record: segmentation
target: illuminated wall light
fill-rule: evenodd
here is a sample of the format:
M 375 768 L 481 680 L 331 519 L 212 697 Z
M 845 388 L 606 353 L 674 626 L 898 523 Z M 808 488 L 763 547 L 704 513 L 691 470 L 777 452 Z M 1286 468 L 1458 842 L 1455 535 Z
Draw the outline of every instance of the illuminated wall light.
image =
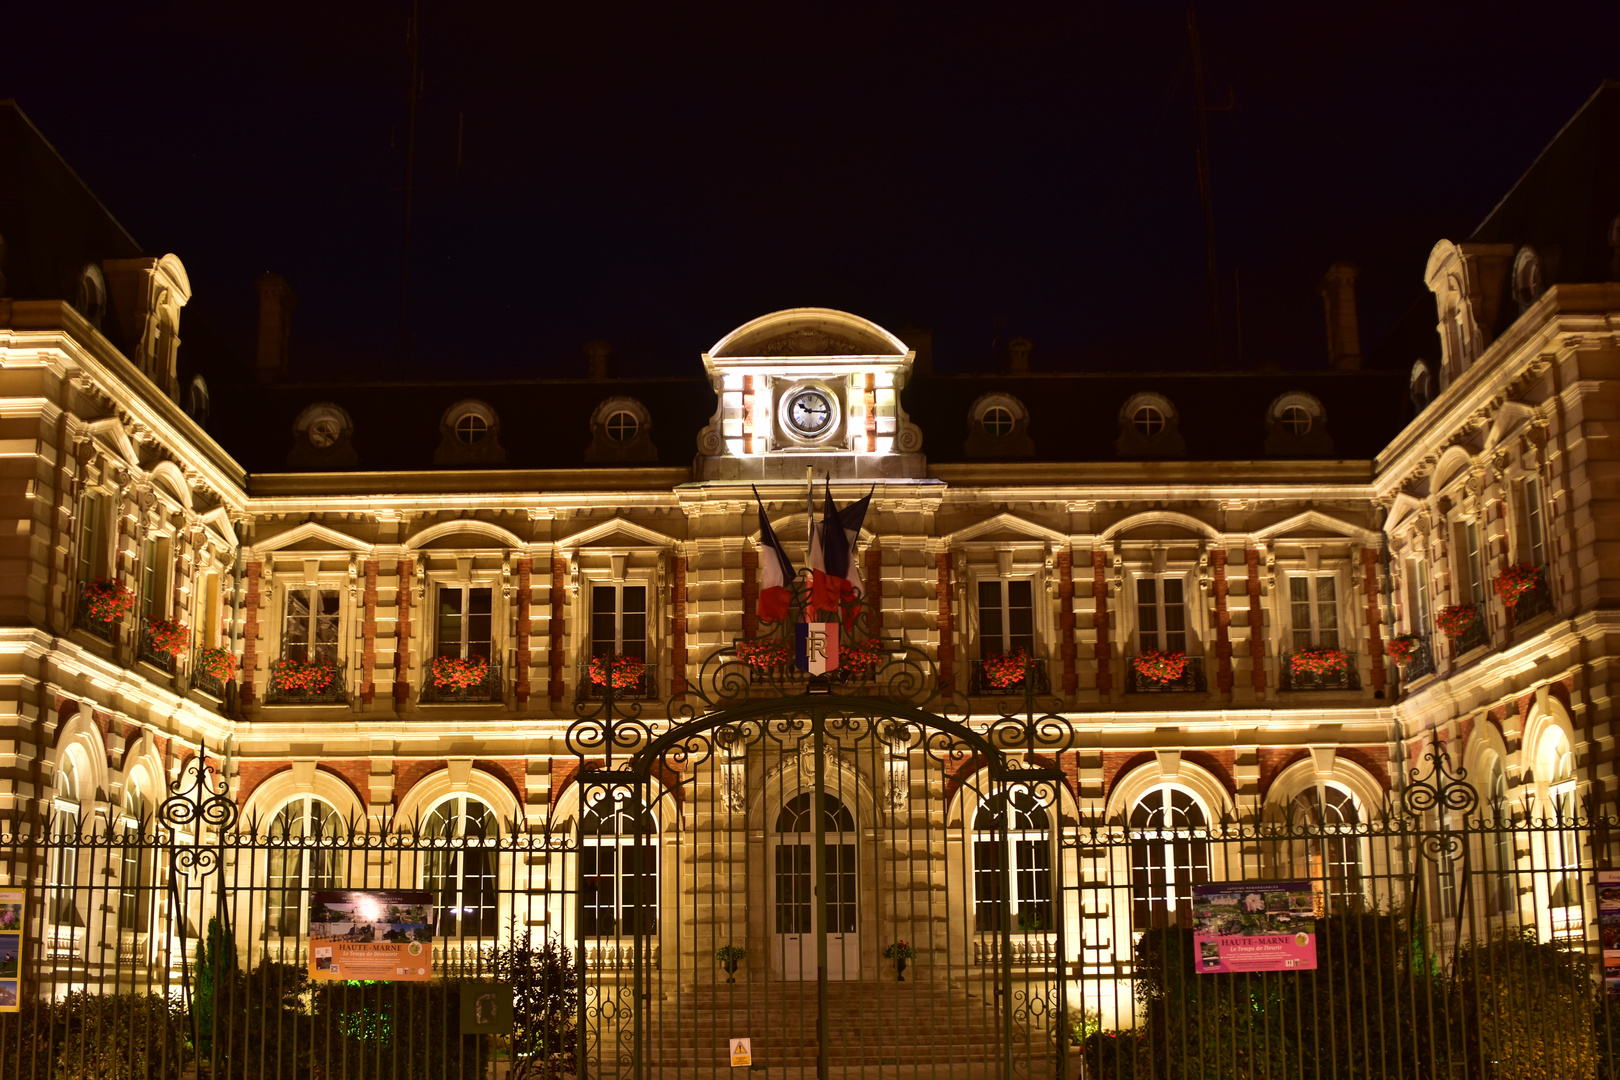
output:
M 743 456 L 743 442 L 741 438 L 728 438 L 725 440 L 728 453 L 734 456 Z
M 889 436 L 878 436 L 875 441 L 876 443 L 876 453 L 881 454 L 887 454 L 892 452 L 894 439 Z
M 740 391 L 743 387 L 743 381 L 744 377 L 741 373 L 729 372 L 723 376 L 723 389 L 728 391 L 735 390 Z

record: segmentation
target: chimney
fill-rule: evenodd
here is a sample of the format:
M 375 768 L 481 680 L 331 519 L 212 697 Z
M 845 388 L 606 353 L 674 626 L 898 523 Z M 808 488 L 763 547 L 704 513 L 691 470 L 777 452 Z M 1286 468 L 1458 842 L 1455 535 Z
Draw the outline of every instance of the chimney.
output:
M 1013 374 L 1027 374 L 1030 370 L 1029 359 L 1034 343 L 1028 338 L 1021 336 L 1015 336 L 1007 343 L 1004 364 L 1004 373 Z
M 1324 301 L 1330 368 L 1334 370 L 1359 370 L 1361 366 L 1358 319 L 1355 296 L 1355 281 L 1360 269 L 1352 263 L 1340 261 L 1331 266 L 1318 286 L 1318 290 Z
M 587 360 L 588 378 L 595 380 L 603 380 L 609 378 L 609 361 L 611 350 L 609 343 L 603 340 L 591 340 L 586 343 L 585 350 Z
M 259 298 L 259 317 L 256 366 L 257 378 L 260 383 L 271 383 L 285 376 L 288 368 L 290 321 L 291 313 L 297 305 L 297 299 L 285 280 L 278 274 L 266 273 L 259 276 L 255 283 Z
M 908 322 L 896 334 L 915 354 L 912 367 L 912 376 L 927 376 L 932 374 L 932 332 L 918 328 Z

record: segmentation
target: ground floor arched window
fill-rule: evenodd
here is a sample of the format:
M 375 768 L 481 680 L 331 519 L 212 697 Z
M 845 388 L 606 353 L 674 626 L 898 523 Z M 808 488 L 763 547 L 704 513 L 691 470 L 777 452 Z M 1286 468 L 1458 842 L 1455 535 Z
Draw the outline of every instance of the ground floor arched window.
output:
M 424 887 L 433 894 L 437 912 L 437 934 L 441 937 L 494 937 L 498 928 L 497 893 L 498 850 L 495 843 L 499 828 L 493 811 L 476 797 L 458 795 L 438 803 L 427 817 L 423 836 L 436 846 L 425 854 Z
M 980 932 L 1013 928 L 1034 933 L 1054 930 L 1051 836 L 1049 813 L 1025 787 L 997 794 L 981 801 L 973 819 L 974 928 Z
M 586 937 L 607 937 L 657 933 L 658 918 L 658 823 L 650 808 L 627 789 L 600 792 L 601 797 L 584 811 L 581 822 L 581 873 L 582 931 Z
M 311 890 L 337 888 L 339 883 L 336 849 L 323 843 L 338 837 L 341 820 L 335 809 L 323 800 L 313 797 L 299 797 L 281 808 L 270 823 L 266 892 L 265 925 L 267 934 L 294 937 L 301 935 L 306 924 Z
M 1363 838 L 1357 834 L 1361 821 L 1360 809 L 1350 792 L 1334 784 L 1322 783 L 1307 787 L 1294 798 L 1290 807 L 1293 824 L 1313 834 L 1304 840 L 1305 869 L 1315 889 L 1324 896 L 1328 910 L 1343 911 L 1360 906 L 1364 896 L 1363 865 Z
M 1208 818 L 1200 804 L 1184 789 L 1167 785 L 1147 791 L 1132 808 L 1129 818 L 1131 833 L 1131 882 L 1133 925 L 1138 930 L 1169 925 L 1191 925 L 1192 886 L 1210 881 L 1210 845 L 1207 835 Z

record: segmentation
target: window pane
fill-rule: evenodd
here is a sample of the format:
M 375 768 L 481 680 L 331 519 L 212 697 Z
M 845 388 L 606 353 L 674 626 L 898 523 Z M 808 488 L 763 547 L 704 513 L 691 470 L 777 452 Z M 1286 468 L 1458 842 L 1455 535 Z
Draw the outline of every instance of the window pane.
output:
M 1013 649 L 1023 648 L 1026 653 L 1034 654 L 1034 628 L 1032 588 L 1033 582 L 1026 580 L 1006 581 L 1007 603 L 1007 638 L 1009 647 Z
M 466 632 L 468 656 L 490 659 L 492 655 L 492 630 L 493 626 L 492 603 L 492 588 L 473 588 L 468 590 L 468 611 Z
M 1186 652 L 1186 626 L 1183 588 L 1184 584 L 1181 578 L 1166 578 L 1161 581 L 1161 589 L 1163 597 L 1164 647 L 1167 652 Z
M 617 589 L 612 586 L 596 585 L 592 590 L 591 636 L 592 640 L 591 652 L 593 656 L 611 654 L 616 650 L 617 627 Z
M 461 653 L 461 636 L 463 591 L 458 587 L 443 586 L 439 590 L 438 656 L 459 657 Z
M 287 594 L 287 610 L 284 625 L 283 654 L 287 659 L 307 660 L 310 629 L 310 595 L 308 590 L 289 590 Z
M 1005 623 L 1003 605 L 1003 582 L 996 580 L 978 582 L 978 608 L 983 652 L 1004 652 L 1008 647 L 1005 640 Z
M 643 614 L 647 611 L 646 600 L 646 588 L 642 586 L 624 586 L 622 590 L 623 598 L 623 609 L 626 615 L 633 613 Z
M 318 659 L 336 661 L 339 638 L 339 619 L 340 601 L 338 593 L 334 590 L 320 590 L 318 594 L 319 598 L 319 609 L 315 614 L 315 652 Z
M 1140 646 L 1143 650 L 1160 648 L 1158 637 L 1159 624 L 1157 602 L 1157 583 L 1155 579 L 1144 578 L 1137 581 L 1138 616 L 1140 635 Z
M 1318 644 L 1325 647 L 1338 647 L 1339 639 L 1337 622 L 1336 581 L 1332 576 L 1322 576 L 1314 579 L 1316 591 L 1317 609 Z

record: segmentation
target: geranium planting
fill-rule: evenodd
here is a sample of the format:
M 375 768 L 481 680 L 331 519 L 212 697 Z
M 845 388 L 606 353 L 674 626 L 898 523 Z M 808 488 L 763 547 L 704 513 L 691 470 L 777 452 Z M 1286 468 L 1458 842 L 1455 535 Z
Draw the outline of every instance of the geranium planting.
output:
M 133 608 L 135 601 L 134 591 L 114 579 L 98 578 L 87 584 L 83 592 L 83 601 L 86 615 L 92 620 L 98 622 L 113 622 L 128 614 Z
M 189 628 L 168 619 L 146 619 L 145 629 L 150 647 L 156 652 L 172 656 L 177 655 L 186 648 L 189 642 Z
M 315 694 L 323 692 L 331 687 L 337 675 L 337 666 L 334 661 L 322 659 L 310 660 L 286 659 L 277 665 L 271 676 L 271 687 L 277 691 Z
M 592 658 L 589 667 L 589 678 L 594 685 L 607 685 L 610 677 L 614 690 L 634 689 L 640 685 L 646 670 L 644 661 L 639 657 L 625 655 L 621 656 L 597 656 Z
M 766 670 L 782 667 L 790 663 L 792 656 L 788 643 L 782 638 L 773 638 L 739 641 L 736 647 L 736 654 L 739 659 L 757 669 Z
M 1460 638 L 1472 628 L 1479 620 L 1479 609 L 1472 605 L 1454 605 L 1443 608 L 1436 617 L 1436 622 L 1442 632 L 1452 639 Z
M 461 691 L 480 686 L 487 680 L 490 672 L 490 661 L 483 657 L 461 657 L 439 656 L 432 660 L 430 677 L 435 688 L 446 691 Z
M 1341 674 L 1348 670 L 1348 656 L 1343 650 L 1333 647 L 1320 647 L 1294 652 L 1290 658 L 1291 672 L 1296 675 L 1315 675 L 1319 676 Z
M 199 650 L 196 655 L 195 662 L 197 672 L 223 682 L 230 681 L 235 677 L 236 665 L 234 656 L 227 649 L 212 647 Z
M 1393 662 L 1403 666 L 1409 663 L 1414 659 L 1419 638 L 1415 635 L 1409 634 L 1402 634 L 1391 639 L 1385 646 L 1385 653 Z
M 1164 683 L 1175 681 L 1184 675 L 1188 661 L 1185 652 L 1163 652 L 1156 650 L 1147 650 L 1136 655 L 1132 661 L 1135 671 L 1143 677 L 1155 682 Z
M 1540 568 L 1528 563 L 1519 563 L 1507 567 L 1492 580 L 1493 589 L 1508 608 L 1514 607 L 1522 595 L 1534 588 L 1541 582 L 1542 572 Z
M 900 959 L 910 960 L 915 958 L 916 950 L 908 941 L 901 940 L 892 943 L 886 947 L 883 953 L 883 958 L 891 960 Z
M 1021 682 L 1025 675 L 1028 658 L 1024 650 L 1020 648 L 1008 653 L 992 653 L 985 656 L 980 663 L 986 682 L 999 689 L 1007 689 Z
M 859 643 L 842 644 L 840 648 L 840 665 L 855 675 L 860 676 L 868 675 L 881 664 L 886 654 L 883 648 L 874 639 Z

